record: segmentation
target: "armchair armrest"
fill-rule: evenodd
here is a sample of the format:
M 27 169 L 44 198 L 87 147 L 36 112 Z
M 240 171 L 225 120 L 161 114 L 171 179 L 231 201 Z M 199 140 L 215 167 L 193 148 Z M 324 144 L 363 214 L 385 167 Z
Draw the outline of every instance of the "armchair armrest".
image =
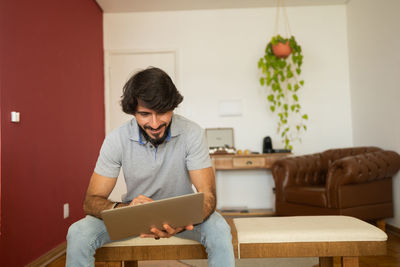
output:
M 339 201 L 338 196 L 339 187 L 343 185 L 365 183 L 392 177 L 400 169 L 400 155 L 393 151 L 377 151 L 368 153 L 351 156 L 336 160 L 329 168 L 328 170 L 326 182 L 326 187 L 328 203 L 329 207 L 336 207 Z
M 320 153 L 308 155 L 293 157 L 284 158 L 279 160 L 274 163 L 271 169 L 275 183 L 276 193 L 276 199 L 280 201 L 285 201 L 284 192 L 284 188 L 293 186 L 314 185 L 324 185 L 327 168 L 323 161 Z

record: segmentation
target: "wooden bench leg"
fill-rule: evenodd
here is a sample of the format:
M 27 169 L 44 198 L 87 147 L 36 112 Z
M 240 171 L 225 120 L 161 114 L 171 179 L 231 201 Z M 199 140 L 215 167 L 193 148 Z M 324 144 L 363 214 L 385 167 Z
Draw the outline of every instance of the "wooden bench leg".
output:
M 333 258 L 331 257 L 319 257 L 319 267 L 332 267 L 333 265 Z
M 376 222 L 376 226 L 383 231 L 386 232 L 386 223 L 384 219 L 382 219 L 377 221 Z
M 342 267 L 342 257 L 334 257 L 333 260 L 333 267 Z
M 95 262 L 95 267 L 123 267 L 122 262 L 120 261 L 117 261 L 113 262 Z
M 125 261 L 124 263 L 124 267 L 138 267 L 138 261 Z
M 343 267 L 359 267 L 359 261 L 358 257 L 343 257 Z
M 95 267 L 138 267 L 138 261 L 116 261 L 114 262 L 95 262 Z

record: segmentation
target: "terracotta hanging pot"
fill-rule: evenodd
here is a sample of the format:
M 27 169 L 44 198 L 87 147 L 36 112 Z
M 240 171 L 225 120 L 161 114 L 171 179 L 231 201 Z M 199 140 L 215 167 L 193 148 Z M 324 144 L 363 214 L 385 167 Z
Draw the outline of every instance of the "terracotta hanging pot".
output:
M 278 42 L 276 45 L 272 45 L 272 50 L 275 56 L 279 58 L 286 58 L 291 54 L 292 50 L 289 44 L 289 41 L 288 41 L 285 43 Z

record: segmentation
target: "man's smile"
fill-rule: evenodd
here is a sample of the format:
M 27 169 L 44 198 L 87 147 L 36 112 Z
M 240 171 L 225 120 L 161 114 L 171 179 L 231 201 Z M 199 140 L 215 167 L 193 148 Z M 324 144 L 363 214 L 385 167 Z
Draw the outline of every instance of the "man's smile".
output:
M 160 125 L 157 129 L 155 129 L 149 126 L 144 126 L 144 129 L 149 131 L 152 135 L 157 135 L 161 134 L 164 129 L 166 126 L 166 124 L 164 124 Z

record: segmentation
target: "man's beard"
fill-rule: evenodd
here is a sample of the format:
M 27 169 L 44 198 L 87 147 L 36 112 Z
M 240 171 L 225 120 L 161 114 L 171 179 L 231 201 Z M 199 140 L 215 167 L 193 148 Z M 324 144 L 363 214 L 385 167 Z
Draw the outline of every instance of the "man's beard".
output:
M 153 128 L 148 126 L 144 126 L 144 130 L 139 124 L 138 125 L 142 131 L 143 135 L 147 141 L 154 145 L 156 147 L 164 142 L 165 140 L 168 136 L 171 124 L 171 122 L 167 127 L 165 123 L 161 125 L 156 129 Z M 164 133 L 163 136 L 159 137 L 153 138 L 145 131 L 145 129 L 150 129 L 157 130 L 163 128 L 161 127 L 165 127 Z

